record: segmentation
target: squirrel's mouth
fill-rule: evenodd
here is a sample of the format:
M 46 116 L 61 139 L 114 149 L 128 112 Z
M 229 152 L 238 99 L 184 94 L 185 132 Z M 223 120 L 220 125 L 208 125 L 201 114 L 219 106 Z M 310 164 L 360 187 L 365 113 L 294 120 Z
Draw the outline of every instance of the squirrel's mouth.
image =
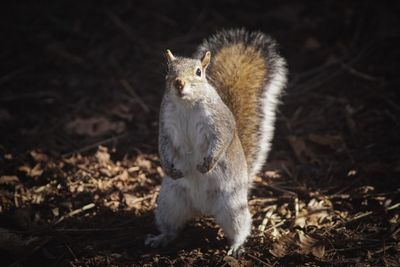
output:
M 180 98 L 182 99 L 187 97 L 189 95 L 187 91 L 185 90 L 186 88 L 186 87 L 178 90 L 177 88 L 176 93 L 176 95 Z
M 178 97 L 183 98 L 185 95 L 186 94 L 182 91 L 184 90 L 176 90 L 176 93 Z

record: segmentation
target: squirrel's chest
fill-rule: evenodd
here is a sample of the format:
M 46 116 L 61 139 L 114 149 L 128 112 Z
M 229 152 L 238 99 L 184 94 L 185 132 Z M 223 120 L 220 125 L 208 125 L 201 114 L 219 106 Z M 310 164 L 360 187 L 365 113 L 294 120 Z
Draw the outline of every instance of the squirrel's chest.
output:
M 175 109 L 167 119 L 168 121 L 167 123 L 170 127 L 170 133 L 172 137 L 174 145 L 179 149 L 181 154 L 188 156 L 193 155 L 197 152 L 206 149 L 207 145 L 208 135 L 208 128 L 210 116 L 203 108 L 199 107 L 197 108 L 189 109 L 179 108 Z

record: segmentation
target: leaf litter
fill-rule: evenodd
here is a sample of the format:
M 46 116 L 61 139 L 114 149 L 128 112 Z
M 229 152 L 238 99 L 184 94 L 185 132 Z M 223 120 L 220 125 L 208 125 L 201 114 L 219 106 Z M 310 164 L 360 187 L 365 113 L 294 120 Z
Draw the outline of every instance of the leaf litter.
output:
M 399 22 L 395 12 L 386 14 L 387 20 L 381 20 L 371 7 L 360 8 L 356 3 L 322 1 L 311 5 L 326 11 L 316 12 L 306 3 L 271 4 L 270 13 L 274 18 L 251 9 L 250 3 L 242 2 L 249 14 L 225 8 L 199 13 L 198 7 L 180 15 L 192 29 L 183 29 L 179 21 L 164 12 L 172 8 L 146 3 L 132 5 L 128 0 L 110 4 L 79 4 L 58 18 L 37 16 L 35 7 L 21 5 L 17 8 L 36 19 L 35 29 L 28 39 L 48 48 L 40 67 L 23 68 L 1 77 L 2 88 L 0 118 L 0 258 L 10 265 L 65 266 L 400 266 L 400 199 L 399 184 L 400 162 L 398 155 L 400 110 L 395 93 L 397 89 L 396 41 L 381 40 L 369 33 L 396 28 L 386 24 Z M 235 17 L 239 25 L 272 25 L 260 29 L 269 32 L 279 40 L 291 70 L 290 83 L 278 114 L 277 128 L 271 153 L 263 171 L 255 180 L 249 199 L 253 222 L 252 234 L 245 245 L 246 251 L 239 259 L 226 256 L 227 243 L 222 232 L 211 218 L 202 218 L 190 223 L 172 246 L 155 250 L 144 247 L 143 240 L 148 233 L 156 233 L 153 212 L 163 172 L 159 163 L 156 140 L 159 100 L 163 86 L 159 53 L 167 46 L 188 52 L 216 27 L 231 25 Z M 24 62 L 37 61 L 30 42 L 16 47 L 4 41 L 4 64 L 15 70 L 16 62 L 7 62 L 7 58 L 20 60 L 13 55 L 20 54 Z M 381 21 L 381 29 L 376 29 L 364 19 L 371 15 L 374 21 Z M 20 23 L 11 23 L 18 15 L 11 12 L 10 29 L 20 31 Z M 60 31 L 76 36 L 60 44 Z M 41 4 L 45 14 L 56 14 L 50 4 Z M 151 19 L 154 28 L 148 29 L 143 16 Z M 18 93 L 15 88 L 28 88 L 34 91 Z M 94 16 L 87 16 L 87 9 L 95 9 Z M 41 81 L 48 81 L 51 89 L 45 87 Z M 325 26 L 337 30 L 321 31 Z M 377 4 L 377 10 L 385 9 L 384 5 Z M 55 31 L 47 27 L 51 21 Z M 94 42 L 86 42 L 89 34 Z M 186 32 L 184 39 L 176 38 Z M 40 27 L 41 35 L 34 35 Z M 280 12 L 290 13 L 282 17 Z M 140 25 L 146 25 L 145 32 Z

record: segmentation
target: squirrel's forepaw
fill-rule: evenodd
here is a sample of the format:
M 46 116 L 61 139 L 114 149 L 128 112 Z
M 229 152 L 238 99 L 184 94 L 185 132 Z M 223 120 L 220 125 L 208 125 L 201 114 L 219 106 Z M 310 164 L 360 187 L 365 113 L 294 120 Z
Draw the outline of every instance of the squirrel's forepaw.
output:
M 179 179 L 184 177 L 183 173 L 181 171 L 174 168 L 172 169 L 171 170 L 169 176 L 174 179 Z
M 208 172 L 208 168 L 205 166 L 203 165 L 205 164 L 198 164 L 196 167 L 199 172 L 204 174 L 204 173 Z
M 164 168 L 165 173 L 173 179 L 179 179 L 184 177 L 183 173 L 179 170 L 175 168 L 173 164 L 170 167 L 166 168 Z
M 196 167 L 199 172 L 204 174 L 205 173 L 209 172 L 212 168 L 212 158 L 210 157 L 205 157 L 202 164 L 198 164 Z
M 244 248 L 240 245 L 232 245 L 229 250 L 228 249 L 227 255 L 232 256 L 236 258 L 238 258 L 245 252 Z

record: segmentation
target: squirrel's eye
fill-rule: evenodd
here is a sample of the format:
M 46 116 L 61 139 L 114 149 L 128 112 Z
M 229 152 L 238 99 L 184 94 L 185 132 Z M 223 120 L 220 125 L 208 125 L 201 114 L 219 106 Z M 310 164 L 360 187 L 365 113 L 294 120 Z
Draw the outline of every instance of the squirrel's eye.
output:
M 201 76 L 201 72 L 200 68 L 197 68 L 196 73 L 196 75 L 200 77 Z

